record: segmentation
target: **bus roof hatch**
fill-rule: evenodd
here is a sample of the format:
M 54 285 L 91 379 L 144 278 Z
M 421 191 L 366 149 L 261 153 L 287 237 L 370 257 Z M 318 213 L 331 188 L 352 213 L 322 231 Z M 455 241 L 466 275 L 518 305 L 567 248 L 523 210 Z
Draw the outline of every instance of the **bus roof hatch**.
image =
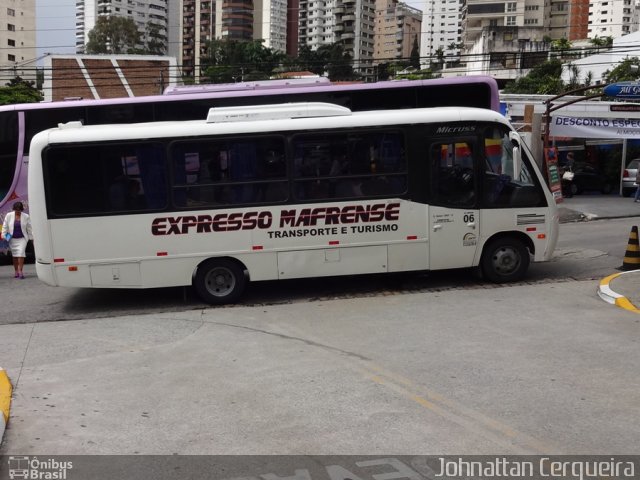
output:
M 207 123 L 219 123 L 245 121 L 252 121 L 282 119 L 317 117 L 346 116 L 352 113 L 350 109 L 335 104 L 319 102 L 302 102 L 298 103 L 289 103 L 268 105 L 252 106 L 218 107 L 210 109 L 207 118 Z

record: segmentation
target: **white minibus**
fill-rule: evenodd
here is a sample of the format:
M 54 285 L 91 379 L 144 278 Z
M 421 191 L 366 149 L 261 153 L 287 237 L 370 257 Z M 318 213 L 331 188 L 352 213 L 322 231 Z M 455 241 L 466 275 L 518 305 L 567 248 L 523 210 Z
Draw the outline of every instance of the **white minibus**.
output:
M 490 282 L 511 282 L 523 278 L 531 261 L 550 260 L 558 237 L 558 215 L 555 202 L 523 142 L 501 114 L 485 109 L 451 107 L 357 112 L 329 103 L 295 103 L 211 109 L 206 120 L 161 122 L 143 124 L 86 126 L 74 121 L 37 134 L 32 141 L 28 183 L 39 279 L 50 285 L 106 288 L 148 288 L 192 285 L 203 300 L 216 305 L 239 299 L 248 281 L 477 267 Z

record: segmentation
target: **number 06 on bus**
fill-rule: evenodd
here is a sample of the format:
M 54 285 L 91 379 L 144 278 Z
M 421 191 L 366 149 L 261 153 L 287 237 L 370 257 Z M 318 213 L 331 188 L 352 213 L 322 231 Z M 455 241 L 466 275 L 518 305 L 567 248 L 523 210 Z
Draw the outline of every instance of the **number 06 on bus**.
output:
M 491 110 L 453 107 L 357 112 L 328 103 L 291 103 L 285 104 L 210 109 L 207 120 L 85 127 L 75 121 L 40 133 L 32 139 L 28 181 L 31 213 L 36 244 L 36 267 L 39 278 L 49 285 L 107 288 L 148 288 L 192 285 L 203 300 L 214 305 L 238 301 L 248 281 L 477 267 L 490 282 L 511 282 L 523 278 L 531 261 L 550 260 L 558 237 L 558 216 L 555 202 L 529 152 L 503 116 Z

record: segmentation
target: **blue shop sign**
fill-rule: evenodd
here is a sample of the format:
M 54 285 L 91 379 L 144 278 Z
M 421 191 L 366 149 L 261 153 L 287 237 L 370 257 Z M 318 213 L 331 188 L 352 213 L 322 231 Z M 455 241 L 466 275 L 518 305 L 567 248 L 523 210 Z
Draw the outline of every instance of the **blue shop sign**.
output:
M 603 93 L 607 96 L 621 98 L 640 98 L 640 82 L 628 81 L 630 82 L 621 82 L 609 85 L 603 88 Z

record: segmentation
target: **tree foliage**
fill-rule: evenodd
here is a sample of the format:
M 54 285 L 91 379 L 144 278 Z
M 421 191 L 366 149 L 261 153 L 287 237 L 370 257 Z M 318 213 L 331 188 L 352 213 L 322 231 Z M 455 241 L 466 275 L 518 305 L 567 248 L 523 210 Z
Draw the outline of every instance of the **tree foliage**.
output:
M 228 83 L 253 80 L 270 79 L 274 72 L 286 67 L 288 71 L 295 69 L 308 71 L 320 75 L 327 75 L 331 81 L 352 80 L 357 78 L 352 66 L 352 60 L 349 54 L 345 52 L 343 46 L 338 43 L 320 46 L 316 51 L 305 45 L 301 47 L 297 58 L 289 58 L 283 53 L 264 46 L 261 40 L 250 41 L 222 40 L 215 39 L 207 43 L 207 51 L 201 60 L 202 66 L 202 74 L 213 83 Z
M 3 87 L 0 87 L 0 105 L 4 105 L 20 103 L 32 103 L 42 101 L 44 96 L 35 88 L 33 83 L 25 80 L 18 76 L 13 79 Z
M 410 53 L 410 60 L 409 62 L 412 67 L 418 70 L 420 69 L 420 56 L 417 35 L 416 35 L 413 42 L 412 49 Z
M 142 53 L 150 55 L 166 55 L 167 51 L 167 38 L 161 32 L 161 27 L 157 24 L 149 22 L 146 27 L 145 37 L 146 41 L 145 47 Z
M 436 65 L 440 70 L 444 64 L 444 60 L 445 54 L 444 50 L 442 46 L 441 46 L 437 48 L 435 54 L 436 58 Z
M 284 54 L 275 51 L 263 45 L 262 40 L 247 41 L 227 40 L 216 40 L 208 41 L 206 55 L 201 59 L 203 75 L 213 83 L 229 83 L 241 81 L 268 79 L 275 67 L 283 61 Z
M 353 80 L 359 78 L 352 68 L 352 57 L 345 51 L 341 43 L 332 43 L 334 44 L 322 45 L 317 49 L 313 50 L 307 45 L 303 45 L 299 48 L 298 57 L 290 62 L 301 69 L 309 71 L 319 75 L 327 75 L 331 81 Z
M 640 59 L 637 57 L 632 57 L 624 60 L 613 69 L 604 73 L 604 77 L 607 83 L 613 83 L 617 82 L 638 80 L 640 77 Z
M 107 17 L 98 17 L 94 28 L 89 32 L 88 36 L 89 40 L 85 47 L 85 52 L 91 54 L 121 54 L 140 53 L 139 47 L 140 41 L 140 33 L 133 19 L 116 16 L 111 16 Z
M 505 93 L 553 94 L 559 94 L 565 91 L 564 84 L 561 77 L 563 65 L 560 60 L 554 59 L 542 63 L 533 68 L 528 75 L 521 77 L 514 81 L 507 84 L 504 90 Z
M 595 46 L 598 47 L 602 47 L 609 48 L 613 46 L 613 37 L 611 36 L 600 37 L 596 36 L 595 38 L 590 39 L 590 43 Z

